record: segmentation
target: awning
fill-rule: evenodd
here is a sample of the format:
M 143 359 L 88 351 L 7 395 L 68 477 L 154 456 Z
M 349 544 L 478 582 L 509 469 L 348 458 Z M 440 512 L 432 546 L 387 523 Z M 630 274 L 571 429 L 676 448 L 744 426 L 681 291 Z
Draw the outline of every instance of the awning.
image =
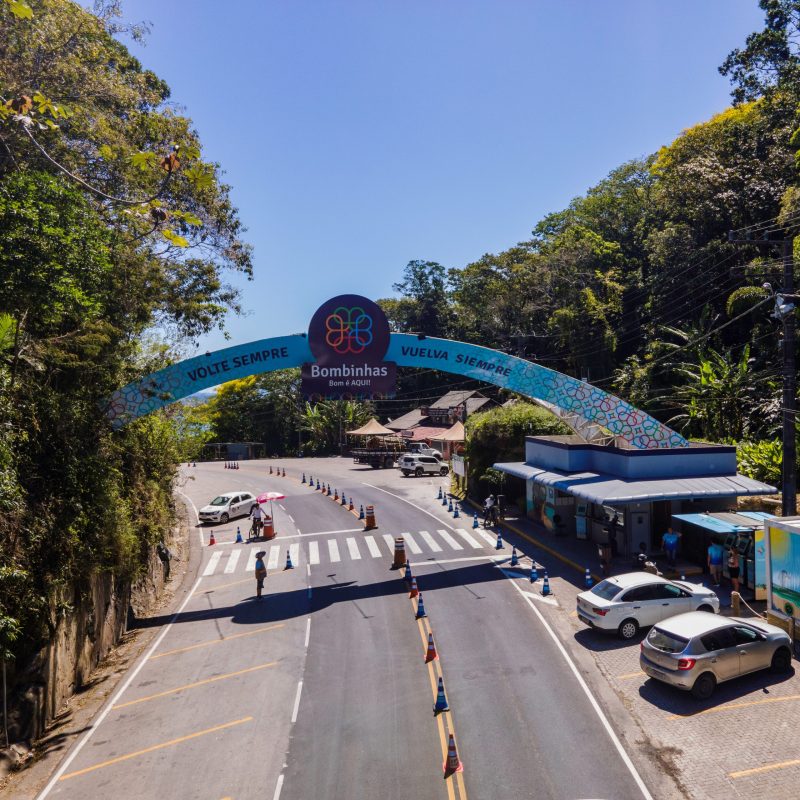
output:
M 763 527 L 765 519 L 773 519 L 774 515 L 762 512 L 742 512 L 734 514 L 723 514 L 717 515 L 705 513 L 681 514 L 672 515 L 672 519 L 680 520 L 713 532 L 726 534 L 752 530 Z
M 452 427 L 443 432 L 443 433 L 431 438 L 437 441 L 465 442 L 465 432 L 464 425 L 458 420 Z
M 448 430 L 447 428 L 431 426 L 419 426 L 403 432 L 403 437 L 411 441 L 423 441 L 440 439 L 442 435 Z M 411 434 L 410 436 L 406 436 L 406 433 Z
M 382 425 L 374 418 L 361 427 L 355 430 L 347 431 L 347 435 L 374 436 L 381 436 L 396 435 L 395 432 Z
M 741 475 L 632 480 L 625 480 L 615 475 L 589 472 L 579 473 L 564 473 L 538 468 L 522 463 L 494 463 L 494 468 L 506 473 L 554 488 L 589 502 L 608 505 L 669 500 L 773 494 L 778 490 L 773 487 Z

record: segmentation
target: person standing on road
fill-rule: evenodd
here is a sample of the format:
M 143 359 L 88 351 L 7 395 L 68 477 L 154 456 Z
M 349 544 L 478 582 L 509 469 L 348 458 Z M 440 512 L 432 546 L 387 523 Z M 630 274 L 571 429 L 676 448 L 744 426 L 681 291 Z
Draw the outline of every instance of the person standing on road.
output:
M 733 591 L 739 592 L 739 587 L 740 565 L 739 554 L 734 545 L 731 545 L 728 554 L 727 564 Z
M 662 546 L 666 554 L 668 564 L 674 567 L 676 563 L 677 553 L 680 536 L 680 534 L 673 531 L 671 525 L 662 536 Z
M 267 570 L 263 558 L 266 553 L 262 551 L 257 554 L 255 565 L 256 591 L 256 599 L 262 599 L 262 593 L 265 580 L 267 576 Z
M 708 549 L 708 566 L 715 586 L 720 586 L 723 561 L 723 555 L 724 551 L 721 545 L 712 542 Z

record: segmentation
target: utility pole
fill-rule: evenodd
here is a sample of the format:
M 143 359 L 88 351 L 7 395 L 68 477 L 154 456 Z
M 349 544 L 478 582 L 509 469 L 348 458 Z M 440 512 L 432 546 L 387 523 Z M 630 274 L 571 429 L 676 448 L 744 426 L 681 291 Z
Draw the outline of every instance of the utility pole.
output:
M 793 262 L 794 236 L 772 240 L 767 233 L 761 238 L 736 238 L 734 231 L 729 231 L 728 238 L 730 243 L 773 246 L 780 243 L 782 250 L 783 280 L 782 292 L 776 294 L 776 305 L 772 316 L 783 324 L 782 414 L 782 516 L 793 516 L 797 513 L 796 502 L 797 485 L 796 464 L 797 453 L 796 436 L 797 385 L 796 380 L 796 332 L 795 305 L 786 301 L 794 297 Z

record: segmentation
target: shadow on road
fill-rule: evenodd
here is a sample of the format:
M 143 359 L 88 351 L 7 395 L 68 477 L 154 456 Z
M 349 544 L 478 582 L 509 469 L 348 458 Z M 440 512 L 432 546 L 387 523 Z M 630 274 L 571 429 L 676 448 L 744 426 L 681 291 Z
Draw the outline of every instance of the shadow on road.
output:
M 649 629 L 640 630 L 638 634 L 633 639 L 627 640 L 621 640 L 613 630 L 606 633 L 588 628 L 575 632 L 574 637 L 576 642 L 586 649 L 595 652 L 604 652 L 629 647 L 637 646 L 643 639 Z

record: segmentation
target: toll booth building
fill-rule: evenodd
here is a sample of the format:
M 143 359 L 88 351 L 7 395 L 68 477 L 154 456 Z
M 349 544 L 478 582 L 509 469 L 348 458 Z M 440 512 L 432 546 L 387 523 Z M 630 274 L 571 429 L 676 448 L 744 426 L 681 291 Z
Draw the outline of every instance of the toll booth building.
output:
M 644 542 L 648 552 L 661 551 L 661 536 L 672 523 L 673 515 L 734 509 L 738 496 L 775 494 L 776 488 L 736 473 L 736 447 L 695 442 L 688 448 L 636 449 L 616 443 L 610 446 L 588 443 L 580 436 L 526 436 L 524 463 L 495 463 L 494 468 L 525 482 L 527 515 L 554 533 L 609 545 L 616 556 L 632 556 Z

